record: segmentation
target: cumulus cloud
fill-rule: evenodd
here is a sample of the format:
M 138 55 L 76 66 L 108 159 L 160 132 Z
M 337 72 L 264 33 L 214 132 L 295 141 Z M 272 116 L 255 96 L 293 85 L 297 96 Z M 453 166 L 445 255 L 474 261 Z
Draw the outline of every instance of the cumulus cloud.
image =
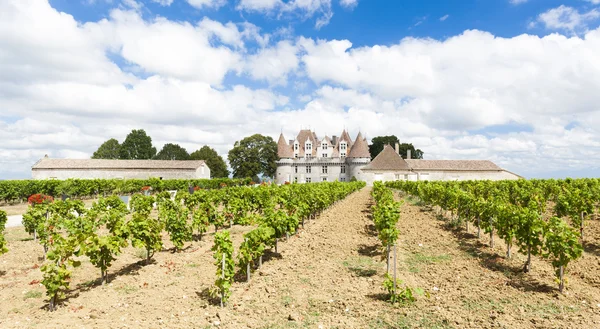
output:
M 152 2 L 157 3 L 162 6 L 170 6 L 173 2 L 175 0 L 151 0 Z
M 514 5 L 517 5 L 525 3 L 529 1 L 530 0 L 509 0 L 510 3 Z
M 600 49 L 600 30 L 596 29 L 579 36 L 566 36 L 557 33 L 542 37 L 527 34 L 503 39 L 483 31 L 471 30 L 446 39 L 406 38 L 394 44 L 353 47 L 351 40 L 318 40 L 303 37 L 275 41 L 250 23 L 221 22 L 205 18 L 193 23 L 169 20 L 162 17 L 144 18 L 138 11 L 120 7 L 98 22 L 77 22 L 70 14 L 58 12 L 43 0 L 9 0 L 0 2 L 0 12 L 6 13 L 0 25 L 0 178 L 30 176 L 30 165 L 45 154 L 55 157 L 89 157 L 102 142 L 111 137 L 123 140 L 131 129 L 144 128 L 159 147 L 168 142 L 178 143 L 192 151 L 208 143 L 224 155 L 236 141 L 255 132 L 277 137 L 281 129 L 289 139 L 302 127 L 311 127 L 320 135 L 338 135 L 345 126 L 354 136 L 360 131 L 370 139 L 376 136 L 394 134 L 424 150 L 429 159 L 487 158 L 519 174 L 538 175 L 546 171 L 573 170 L 595 167 L 600 163 L 600 115 L 596 104 L 600 104 L 600 66 L 596 63 Z M 228 75 L 240 75 L 245 82 L 226 83 Z M 489 127 L 502 127 L 506 132 L 489 133 Z M 290 99 L 302 101 L 302 105 L 295 105 Z M 257 43 L 259 47 L 248 47 L 249 42 Z
M 594 8 L 586 12 L 581 12 L 577 9 L 563 5 L 559 6 L 559 7 L 551 9 L 539 15 L 536 22 L 543 24 L 547 29 L 558 30 L 565 30 L 571 32 L 576 32 L 588 30 L 588 24 L 599 19 L 600 17 L 600 11 Z M 534 21 L 531 26 L 535 25 Z

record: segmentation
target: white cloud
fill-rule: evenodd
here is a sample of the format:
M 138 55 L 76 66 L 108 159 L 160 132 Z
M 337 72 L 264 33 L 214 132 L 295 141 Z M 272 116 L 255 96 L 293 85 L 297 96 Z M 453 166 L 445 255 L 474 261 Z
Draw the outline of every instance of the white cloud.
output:
M 257 80 L 266 80 L 273 84 L 286 84 L 288 73 L 294 71 L 298 68 L 299 62 L 297 55 L 298 49 L 288 41 L 280 41 L 275 47 L 263 49 L 256 54 L 249 57 L 247 61 L 247 70 L 252 77 Z
M 600 0 L 583 0 L 589 2 L 596 5 L 600 4 Z
M 153 2 L 160 4 L 162 6 L 170 6 L 173 2 L 175 0 L 150 0 Z
M 439 18 L 440 22 L 441 20 L 442 22 L 447 20 L 447 19 L 451 16 L 447 14 Z
M 79 23 L 68 14 L 56 12 L 46 1 L 36 0 L 0 0 L 0 10 L 6 18 L 0 22 L 0 177 L 28 177 L 30 165 L 45 154 L 56 157 L 87 157 L 110 136 L 122 140 L 131 129 L 143 128 L 150 134 L 158 147 L 167 142 L 179 143 L 191 152 L 207 143 L 224 155 L 238 139 L 259 132 L 276 138 L 282 128 L 288 139 L 301 127 L 311 127 L 320 135 L 340 134 L 345 125 L 354 137 L 359 130 L 368 137 L 394 134 L 424 150 L 427 158 L 467 158 L 490 159 L 515 172 L 528 175 L 558 170 L 596 168 L 600 162 L 600 112 L 596 104 L 600 104 L 600 65 L 596 57 L 600 50 L 600 28 L 570 38 L 557 33 L 542 37 L 530 35 L 502 38 L 480 31 L 468 31 L 441 41 L 421 38 L 406 38 L 395 44 L 353 47 L 350 40 L 316 40 L 304 38 L 274 42 L 251 23 L 220 22 L 205 18 L 196 23 L 176 22 L 160 17 L 145 19 L 135 10 L 118 9 L 99 22 Z M 250 82 L 234 85 L 224 83 L 228 74 L 243 74 Z M 490 126 L 506 128 L 510 132 L 486 134 Z M 115 57 L 127 63 L 123 69 L 112 61 Z M 246 44 L 255 41 L 261 46 L 256 50 Z M 290 99 L 303 102 L 301 107 L 290 103 Z M 275 91 L 282 89 L 291 94 L 282 95 Z M 271 88 L 286 84 L 288 88 Z
M 525 3 L 529 1 L 530 0 L 509 0 L 510 3 L 514 5 L 517 5 Z
M 577 9 L 563 5 L 559 6 L 559 7 L 551 9 L 539 15 L 536 22 L 542 23 L 547 29 L 558 30 L 564 30 L 572 32 L 586 31 L 589 23 L 600 18 L 600 11 L 593 9 L 582 13 Z
M 291 0 L 287 1 L 279 0 L 241 0 L 236 8 L 239 10 L 253 12 L 260 12 L 269 15 L 277 15 L 278 18 L 289 17 L 299 17 L 306 19 L 317 16 L 315 27 L 318 29 L 328 24 L 333 15 L 331 4 L 331 0 Z
M 221 7 L 227 3 L 227 0 L 186 0 L 191 6 L 199 9 L 208 8 L 217 8 Z
M 358 0 L 340 0 L 340 5 L 343 7 L 351 9 L 355 8 L 358 4 Z

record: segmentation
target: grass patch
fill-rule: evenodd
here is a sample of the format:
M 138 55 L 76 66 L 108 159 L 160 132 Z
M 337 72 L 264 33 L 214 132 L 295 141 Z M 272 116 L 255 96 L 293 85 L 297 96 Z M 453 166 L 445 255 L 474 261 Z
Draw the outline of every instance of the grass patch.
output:
M 358 256 L 360 257 L 349 259 L 344 261 L 343 264 L 349 271 L 353 272 L 356 276 L 361 277 L 369 277 L 374 276 L 377 272 L 378 267 L 379 269 L 379 264 L 372 259 L 373 258 L 362 256 Z
M 39 291 L 32 290 L 25 293 L 24 297 L 25 301 L 27 299 L 37 298 L 41 298 L 42 297 L 42 293 L 43 292 Z
M 509 299 L 502 299 L 494 300 L 496 299 L 478 300 L 468 299 L 462 301 L 462 307 L 466 310 L 471 312 L 484 311 L 496 311 L 505 312 L 507 306 L 512 305 L 512 301 Z
M 412 205 L 419 206 L 424 206 L 427 204 L 424 202 L 419 198 L 415 196 L 409 195 L 407 196 L 405 196 L 404 199 L 407 202 Z
M 429 255 L 419 252 L 409 255 L 405 262 L 408 266 L 410 273 L 419 273 L 421 265 L 429 265 L 437 263 L 447 262 L 452 258 L 448 255 Z
M 369 328 L 374 329 L 403 329 L 416 328 L 439 329 L 449 329 L 454 327 L 450 325 L 447 321 L 434 318 L 432 315 L 420 316 L 414 315 L 408 314 L 410 315 L 402 316 L 398 317 L 395 321 L 386 319 L 383 319 L 379 317 L 373 320 L 369 324 Z
M 140 289 L 138 287 L 130 285 L 123 285 L 125 286 L 116 287 L 115 290 L 122 293 L 127 294 L 131 294 L 136 292 Z

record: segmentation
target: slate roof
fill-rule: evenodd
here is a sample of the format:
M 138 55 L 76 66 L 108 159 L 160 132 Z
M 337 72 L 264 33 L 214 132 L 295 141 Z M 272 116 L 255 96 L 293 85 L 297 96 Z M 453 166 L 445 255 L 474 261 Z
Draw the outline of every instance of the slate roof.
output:
M 363 135 L 359 132 L 355 141 L 350 150 L 347 157 L 350 158 L 370 158 L 370 154 L 367 142 L 366 141 L 362 136 Z
M 59 159 L 43 158 L 31 167 L 33 170 L 46 169 L 180 169 L 195 170 L 205 165 L 205 160 L 119 160 L 97 159 Z
M 405 160 L 412 169 L 417 170 L 435 170 L 458 171 L 501 171 L 504 170 L 489 160 L 432 160 L 410 159 Z
M 405 170 L 410 171 L 411 169 L 406 160 L 403 159 L 398 155 L 393 147 L 389 145 L 385 145 L 383 150 L 366 166 L 362 170 Z
M 293 158 L 294 156 L 293 150 L 291 146 L 287 144 L 284 137 L 282 133 L 281 132 L 278 142 L 278 156 L 281 158 Z

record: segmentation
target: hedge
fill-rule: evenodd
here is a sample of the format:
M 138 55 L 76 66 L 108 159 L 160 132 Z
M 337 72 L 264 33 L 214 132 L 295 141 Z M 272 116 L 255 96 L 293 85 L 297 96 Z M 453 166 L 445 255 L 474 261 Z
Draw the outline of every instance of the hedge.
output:
M 190 185 L 204 189 L 213 189 L 224 187 L 246 185 L 250 184 L 251 178 L 241 179 L 231 179 L 227 178 L 211 179 L 179 179 L 161 180 L 157 178 L 151 178 L 149 179 L 79 179 L 57 180 L 8 180 L 0 181 L 0 199 L 6 203 L 10 203 L 26 201 L 29 196 L 37 193 L 59 197 L 63 194 L 76 198 L 89 198 L 101 195 L 122 194 L 130 194 L 138 192 L 145 186 L 151 186 L 154 193 L 169 190 L 187 190 Z

